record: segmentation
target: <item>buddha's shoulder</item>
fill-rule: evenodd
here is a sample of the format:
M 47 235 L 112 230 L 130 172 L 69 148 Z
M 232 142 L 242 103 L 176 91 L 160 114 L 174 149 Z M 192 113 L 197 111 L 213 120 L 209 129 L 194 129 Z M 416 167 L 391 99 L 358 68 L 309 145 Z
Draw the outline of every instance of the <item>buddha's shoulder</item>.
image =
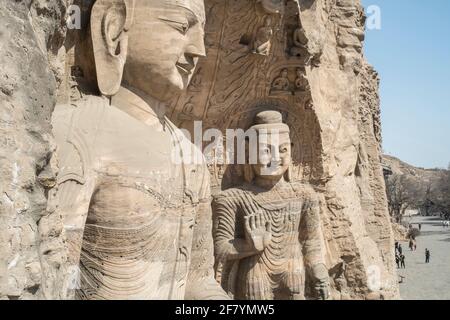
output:
M 108 108 L 109 104 L 107 98 L 91 95 L 93 96 L 87 96 L 80 100 L 79 101 L 61 104 L 57 104 L 52 115 L 52 125 L 55 127 L 65 127 L 76 123 L 82 128 L 86 128 L 93 124 L 98 124 L 99 118 L 108 110 L 114 108 Z

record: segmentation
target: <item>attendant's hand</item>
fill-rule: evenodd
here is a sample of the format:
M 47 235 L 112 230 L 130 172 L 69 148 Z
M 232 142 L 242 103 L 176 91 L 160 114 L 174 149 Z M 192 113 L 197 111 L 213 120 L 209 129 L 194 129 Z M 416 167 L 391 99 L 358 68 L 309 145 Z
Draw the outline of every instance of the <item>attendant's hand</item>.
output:
M 246 240 L 248 241 L 249 245 L 253 247 L 257 252 L 262 252 L 270 243 L 272 237 L 271 230 L 271 226 L 269 221 L 265 221 L 264 216 L 256 214 L 249 216 L 245 217 L 245 226 Z

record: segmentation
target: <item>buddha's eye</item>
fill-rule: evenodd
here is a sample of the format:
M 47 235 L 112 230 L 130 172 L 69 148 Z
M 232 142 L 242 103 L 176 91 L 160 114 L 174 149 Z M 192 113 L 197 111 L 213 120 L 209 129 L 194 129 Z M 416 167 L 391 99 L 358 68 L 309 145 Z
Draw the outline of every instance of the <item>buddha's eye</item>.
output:
M 190 27 L 189 21 L 187 19 L 179 18 L 163 17 L 159 17 L 159 19 L 163 21 L 184 35 L 187 33 Z

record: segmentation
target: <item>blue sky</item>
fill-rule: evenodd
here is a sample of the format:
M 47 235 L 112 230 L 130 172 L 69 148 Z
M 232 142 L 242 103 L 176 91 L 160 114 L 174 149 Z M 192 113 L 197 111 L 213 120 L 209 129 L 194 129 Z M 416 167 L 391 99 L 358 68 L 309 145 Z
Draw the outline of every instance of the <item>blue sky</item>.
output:
M 385 153 L 395 156 L 413 165 L 426 168 L 445 167 L 450 163 L 450 0 L 362 0 L 363 6 L 377 5 L 381 10 L 381 30 L 367 30 L 364 50 L 368 61 L 373 65 L 380 74 L 381 82 L 380 94 L 381 98 L 383 137 L 383 148 Z

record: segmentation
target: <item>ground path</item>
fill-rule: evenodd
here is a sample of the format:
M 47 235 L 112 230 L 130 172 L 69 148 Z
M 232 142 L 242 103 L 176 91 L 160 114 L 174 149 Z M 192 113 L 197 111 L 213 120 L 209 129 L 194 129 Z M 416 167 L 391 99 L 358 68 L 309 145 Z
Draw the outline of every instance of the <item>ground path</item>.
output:
M 416 227 L 418 222 L 422 224 L 421 234 L 416 238 L 417 242 L 417 251 L 410 251 L 408 247 L 408 242 L 402 242 L 403 254 L 405 255 L 406 269 L 400 269 L 398 274 L 405 277 L 400 286 L 401 297 L 404 299 L 421 300 L 437 299 L 440 300 L 450 300 L 450 228 L 442 228 L 441 219 L 437 217 L 417 217 L 411 218 L 410 222 Z M 425 248 L 428 248 L 431 252 L 430 264 L 425 264 Z

